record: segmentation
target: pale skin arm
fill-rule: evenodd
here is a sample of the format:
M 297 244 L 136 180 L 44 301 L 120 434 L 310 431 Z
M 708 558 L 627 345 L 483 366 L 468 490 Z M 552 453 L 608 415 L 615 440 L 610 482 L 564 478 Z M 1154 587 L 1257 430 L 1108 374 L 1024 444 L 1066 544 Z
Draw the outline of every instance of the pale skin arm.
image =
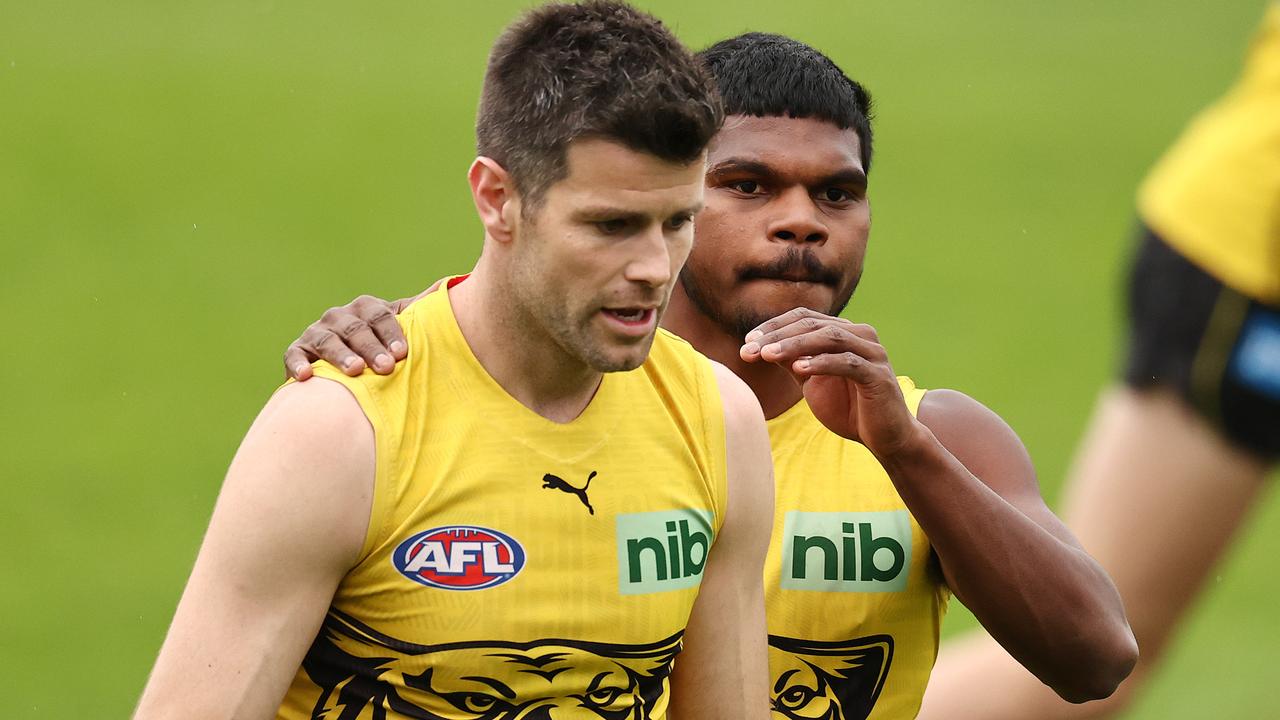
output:
M 773 479 L 768 437 L 759 403 L 746 385 L 723 366 L 715 366 L 725 408 L 728 482 L 727 510 L 720 533 L 709 556 L 698 597 L 684 635 L 684 647 L 675 664 L 671 678 L 671 720 L 764 720 L 769 717 L 767 645 L 762 578 L 773 514 Z
M 272 718 L 324 617 L 338 583 L 354 563 L 363 544 L 371 506 L 374 474 L 374 433 L 353 397 L 337 383 L 322 381 L 282 388 L 267 404 L 250 429 L 228 471 L 197 560 L 135 715 L 138 720 L 209 718 Z
M 742 351 L 743 360 L 773 362 L 790 369 L 802 383 L 806 399 L 818 418 L 833 432 L 865 444 L 885 468 L 902 498 L 930 539 L 949 587 L 1004 647 L 1033 674 L 1067 701 L 1082 702 L 1110 695 L 1136 663 L 1137 648 L 1117 591 L 1107 575 L 1042 501 L 1030 458 L 1016 434 L 994 413 L 964 394 L 946 390 L 927 393 L 915 418 L 909 412 L 886 353 L 873 328 L 799 308 L 767 322 L 748 335 Z

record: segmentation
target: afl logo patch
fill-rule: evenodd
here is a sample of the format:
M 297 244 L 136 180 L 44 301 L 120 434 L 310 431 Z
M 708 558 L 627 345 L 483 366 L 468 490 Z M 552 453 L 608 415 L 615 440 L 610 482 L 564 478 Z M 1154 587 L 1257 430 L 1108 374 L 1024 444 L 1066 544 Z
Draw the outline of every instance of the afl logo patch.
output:
M 427 586 L 450 590 L 475 590 L 497 586 L 514 578 L 525 565 L 525 552 L 519 543 L 508 535 L 491 529 L 474 526 L 457 525 L 437 528 L 418 533 L 404 541 L 397 547 L 392 557 L 393 564 L 404 577 Z

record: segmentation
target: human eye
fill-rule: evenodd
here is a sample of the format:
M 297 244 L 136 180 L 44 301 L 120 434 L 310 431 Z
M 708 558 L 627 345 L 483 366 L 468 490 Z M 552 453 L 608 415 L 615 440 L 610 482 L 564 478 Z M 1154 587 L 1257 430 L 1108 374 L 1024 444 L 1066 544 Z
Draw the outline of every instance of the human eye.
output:
M 675 216 L 668 220 L 667 225 L 667 229 L 673 231 L 677 231 L 683 228 L 687 225 L 691 223 L 693 219 L 693 215 L 688 213 Z
M 759 182 L 754 180 L 739 180 L 726 183 L 725 186 L 739 193 L 746 195 L 756 195 L 760 193 L 763 188 Z
M 838 187 L 830 187 L 823 190 L 820 194 L 820 198 L 828 202 L 839 203 L 852 201 L 857 199 L 855 195 L 848 190 Z
M 592 223 L 602 235 L 620 235 L 629 227 L 629 223 L 626 219 L 618 218 L 613 219 L 597 220 Z

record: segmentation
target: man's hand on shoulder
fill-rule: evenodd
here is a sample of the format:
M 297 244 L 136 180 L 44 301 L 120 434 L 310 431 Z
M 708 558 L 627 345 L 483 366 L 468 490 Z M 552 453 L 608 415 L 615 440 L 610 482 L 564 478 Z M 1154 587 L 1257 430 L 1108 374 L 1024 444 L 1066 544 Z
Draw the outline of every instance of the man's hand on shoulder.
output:
M 396 316 L 412 303 L 438 289 L 444 283 L 443 278 L 415 296 L 390 302 L 370 295 L 361 295 L 346 305 L 331 307 L 287 348 L 284 357 L 286 376 L 299 381 L 308 380 L 312 375 L 311 362 L 324 359 L 350 376 L 359 376 L 367 367 L 382 375 L 391 374 L 396 363 L 407 357 L 408 345 Z

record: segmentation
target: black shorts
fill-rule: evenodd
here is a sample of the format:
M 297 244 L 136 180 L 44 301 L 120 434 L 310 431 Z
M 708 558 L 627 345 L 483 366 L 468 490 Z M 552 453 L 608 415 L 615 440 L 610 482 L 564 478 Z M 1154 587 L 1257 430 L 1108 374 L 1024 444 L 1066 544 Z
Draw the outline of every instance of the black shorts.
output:
M 1130 345 L 1124 380 L 1134 389 L 1160 387 L 1173 389 L 1232 442 L 1272 462 L 1280 458 L 1280 308 L 1259 303 L 1226 286 L 1172 249 L 1151 230 L 1141 227 L 1140 245 L 1129 281 Z

